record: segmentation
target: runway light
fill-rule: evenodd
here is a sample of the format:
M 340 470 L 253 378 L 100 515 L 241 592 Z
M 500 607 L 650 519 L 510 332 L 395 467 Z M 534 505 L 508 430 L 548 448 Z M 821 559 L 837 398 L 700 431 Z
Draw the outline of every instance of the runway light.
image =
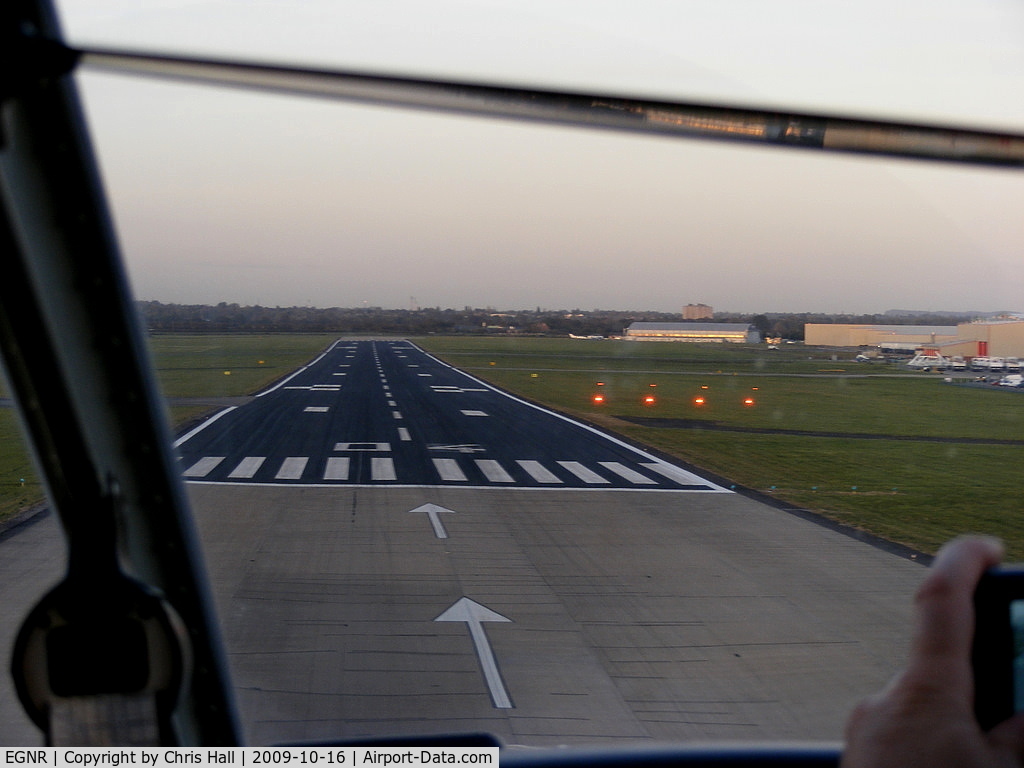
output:
M 743 400 L 743 405 L 749 407 L 755 405 L 755 401 L 752 397 L 748 397 Z
M 702 406 L 706 404 L 706 401 L 704 397 L 698 397 L 694 398 L 693 402 L 695 406 Z
M 602 394 L 594 394 L 592 398 L 592 402 L 596 405 L 604 404 L 605 400 L 605 396 Z
M 642 401 L 643 405 L 648 406 L 652 406 L 656 403 L 656 398 L 652 395 L 646 395 Z
M 702 385 L 699 387 L 703 390 L 708 390 L 710 386 L 706 385 Z

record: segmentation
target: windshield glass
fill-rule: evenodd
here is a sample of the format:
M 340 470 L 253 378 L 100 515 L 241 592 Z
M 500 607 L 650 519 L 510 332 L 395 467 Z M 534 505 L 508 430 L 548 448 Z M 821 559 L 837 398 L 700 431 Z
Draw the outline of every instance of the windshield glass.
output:
M 839 740 L 851 705 L 889 679 L 902 660 L 912 593 L 940 542 L 965 530 L 995 533 L 1023 558 L 1022 499 L 1013 476 L 1022 467 L 1024 283 L 1020 254 L 1024 175 L 1011 171 L 646 137 L 190 85 L 83 71 L 77 80 L 198 523 L 246 739 L 253 744 L 484 731 L 515 747 L 696 740 Z M 1012 3 L 864 4 L 838 9 L 807 3 L 626 4 L 204 3 L 63 2 L 58 5 L 71 44 L 744 107 L 763 107 L 1019 132 L 1024 124 L 1023 9 Z M 24 548 L 33 585 L 61 572 L 53 519 L 0 542 Z M 19 482 L 12 512 L 34 510 L 43 493 L 22 457 L 11 461 Z M 0 741 L 19 745 L 32 731 L 8 701 Z M 10 608 L 12 628 L 34 592 Z

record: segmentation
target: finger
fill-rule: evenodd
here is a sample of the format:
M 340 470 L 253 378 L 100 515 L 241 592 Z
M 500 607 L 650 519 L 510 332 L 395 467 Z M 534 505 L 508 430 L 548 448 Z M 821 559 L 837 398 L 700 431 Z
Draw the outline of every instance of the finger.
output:
M 917 618 L 915 632 L 911 647 L 911 668 L 924 665 L 921 671 L 970 674 L 970 652 L 974 631 L 973 595 L 979 580 L 984 571 L 1000 562 L 1003 552 L 1002 544 L 996 539 L 985 537 L 966 537 L 954 540 L 941 549 L 928 575 L 919 587 L 916 597 Z

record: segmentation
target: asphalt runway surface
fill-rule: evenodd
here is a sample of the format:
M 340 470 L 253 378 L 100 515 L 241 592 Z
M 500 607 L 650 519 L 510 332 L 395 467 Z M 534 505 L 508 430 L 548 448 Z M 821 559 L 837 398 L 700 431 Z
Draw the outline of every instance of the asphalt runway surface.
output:
M 925 572 L 923 566 L 807 520 L 728 491 L 693 473 L 596 431 L 494 390 L 436 360 L 407 342 L 343 342 L 257 399 L 220 413 L 177 441 L 182 467 L 199 524 L 247 742 L 255 744 L 486 731 L 508 744 L 523 747 L 668 741 L 839 740 L 848 711 L 858 699 L 884 685 L 903 659 L 913 592 Z M 60 571 L 60 539 L 52 516 L 12 532 L 0 544 L 0 602 L 8 638 L 19 615 Z M 0 741 L 6 744 L 36 743 L 6 689 L 0 692 Z

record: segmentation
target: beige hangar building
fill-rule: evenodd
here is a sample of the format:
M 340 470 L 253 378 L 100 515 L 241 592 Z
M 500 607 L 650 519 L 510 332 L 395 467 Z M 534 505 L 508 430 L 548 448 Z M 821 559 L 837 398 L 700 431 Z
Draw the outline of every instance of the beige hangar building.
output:
M 888 325 L 822 324 L 806 324 L 805 329 L 805 341 L 806 345 L 842 347 L 871 347 L 912 352 L 919 349 L 936 351 L 946 357 L 960 356 L 967 358 L 989 356 L 1010 357 L 1024 357 L 1024 318 L 964 323 L 954 326 L 910 326 Z
M 679 323 L 633 322 L 624 332 L 622 338 L 631 341 L 658 341 L 712 343 L 760 343 L 761 339 L 760 333 L 753 326 L 743 323 L 703 323 L 699 322 Z

